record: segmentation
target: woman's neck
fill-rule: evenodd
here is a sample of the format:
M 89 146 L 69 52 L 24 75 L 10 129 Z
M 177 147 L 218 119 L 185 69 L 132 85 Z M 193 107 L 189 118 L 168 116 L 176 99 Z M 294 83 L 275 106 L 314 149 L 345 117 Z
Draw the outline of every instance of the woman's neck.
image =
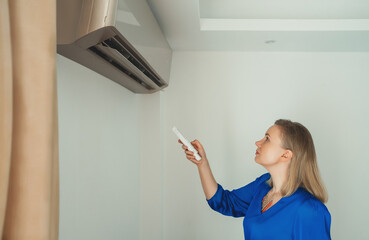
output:
M 274 195 L 275 192 L 276 194 L 281 193 L 281 191 L 283 187 L 287 180 L 287 169 L 283 170 L 284 169 L 277 169 L 269 171 L 269 172 L 272 178 L 273 186 L 271 190 L 271 191 Z

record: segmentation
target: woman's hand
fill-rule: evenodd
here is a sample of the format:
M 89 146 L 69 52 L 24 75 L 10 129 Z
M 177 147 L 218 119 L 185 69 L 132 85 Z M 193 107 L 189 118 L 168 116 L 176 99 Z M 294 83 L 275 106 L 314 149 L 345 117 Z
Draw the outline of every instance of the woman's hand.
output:
M 193 147 L 197 150 L 201 158 L 201 160 L 196 160 L 193 152 L 188 150 L 188 147 L 184 145 L 180 140 L 177 141 L 182 144 L 182 148 L 185 150 L 186 158 L 198 166 L 200 166 L 203 162 L 207 161 L 206 154 L 204 149 L 200 142 L 197 140 L 192 141 L 191 143 Z

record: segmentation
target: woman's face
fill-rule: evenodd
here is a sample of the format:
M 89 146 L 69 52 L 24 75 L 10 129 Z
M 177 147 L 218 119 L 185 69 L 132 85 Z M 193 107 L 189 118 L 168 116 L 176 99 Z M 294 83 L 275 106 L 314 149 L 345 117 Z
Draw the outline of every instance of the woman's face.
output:
M 260 141 L 255 142 L 256 146 L 258 147 L 256 151 L 255 161 L 260 164 L 264 166 L 268 166 L 273 165 L 279 162 L 279 160 L 283 157 L 285 152 L 286 152 L 286 149 L 282 148 L 281 132 L 278 126 L 276 125 L 272 125 L 267 131 L 263 139 L 259 140 Z

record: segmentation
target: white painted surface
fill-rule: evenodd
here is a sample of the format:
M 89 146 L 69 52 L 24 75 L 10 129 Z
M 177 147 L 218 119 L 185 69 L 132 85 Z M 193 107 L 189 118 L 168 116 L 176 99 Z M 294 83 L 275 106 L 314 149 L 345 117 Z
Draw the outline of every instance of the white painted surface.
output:
M 139 239 L 162 240 L 163 226 L 163 203 L 162 199 L 163 175 L 163 128 L 161 92 L 145 95 L 135 94 L 112 81 L 64 57 L 57 55 L 57 72 L 59 117 L 60 203 L 60 220 L 59 239 L 64 240 Z
M 365 0 L 353 0 L 349 2 L 345 0 L 327 0 L 323 1 L 317 0 L 311 0 L 307 1 L 301 0 L 277 0 L 273 1 L 265 0 L 226 0 L 199 0 L 200 17 L 211 18 L 234 18 L 255 19 L 259 18 L 278 19 L 344 19 L 369 18 L 369 12 L 366 10 L 369 9 L 369 2 Z
M 139 147 L 139 125 L 138 121 L 139 103 L 137 96 L 128 90 L 84 67 L 58 55 L 57 60 L 58 100 L 59 108 L 60 196 L 60 240 L 101 239 L 138 239 L 139 233 L 140 162 Z
M 187 160 L 171 129 L 175 124 L 189 140 L 198 139 L 204 146 L 217 182 L 229 189 L 242 187 L 266 171 L 254 162 L 255 142 L 263 136 L 267 128 L 278 118 L 287 118 L 303 123 L 312 133 L 317 151 L 319 168 L 329 193 L 328 208 L 332 216 L 332 239 L 369 239 L 369 232 L 366 227 L 365 208 L 361 203 L 369 201 L 369 196 L 366 187 L 369 150 L 366 146 L 369 118 L 368 97 L 369 53 L 253 53 L 231 52 L 175 52 L 173 60 L 170 85 L 162 92 L 149 95 L 137 95 L 101 76 L 60 56 L 57 56 L 59 115 L 60 155 L 60 239 L 156 239 L 243 239 L 242 219 L 223 216 L 211 210 L 206 202 L 195 166 Z
M 266 171 L 263 167 L 254 162 L 255 141 L 261 139 L 268 128 L 279 118 L 285 118 L 300 122 L 310 130 L 315 143 L 320 171 L 329 193 L 329 200 L 326 205 L 332 215 L 331 239 L 369 239 L 369 233 L 366 222 L 366 207 L 362 204 L 369 201 L 369 196 L 366 185 L 369 180 L 366 170 L 369 166 L 369 152 L 366 139 L 369 134 L 368 124 L 369 120 L 368 96 L 369 82 L 368 53 L 250 53 L 228 52 L 175 52 L 172 65 L 171 84 L 164 94 L 166 102 L 166 135 L 164 167 L 164 240 L 200 239 L 204 240 L 243 239 L 242 218 L 227 217 L 213 211 L 207 204 L 201 186 L 196 166 L 187 160 L 171 129 L 174 124 L 186 135 L 189 141 L 197 139 L 203 144 L 216 179 L 225 188 L 230 189 L 242 187 Z
M 369 1 L 355 0 L 348 2 L 343 0 L 307 1 L 278 0 L 274 1 L 231 0 L 227 1 L 221 0 L 147 0 L 172 49 L 176 51 L 192 50 L 205 51 L 209 50 L 216 51 L 233 51 L 270 52 L 287 51 L 302 52 L 356 52 L 369 51 L 369 35 L 368 26 L 369 12 Z M 201 20 L 215 21 L 220 26 L 208 25 L 201 28 Z M 249 23 L 255 20 L 260 20 L 250 27 Z M 274 44 L 266 44 L 269 40 L 274 40 Z M 288 25 L 280 22 L 285 20 L 289 21 Z M 297 24 L 301 26 L 297 29 L 292 26 Z M 245 21 L 241 26 L 239 21 Z M 334 26 L 331 21 L 335 21 Z
M 163 145 L 163 120 L 162 118 L 163 112 L 161 92 L 157 92 L 149 95 L 140 95 L 140 105 L 139 109 L 140 113 L 139 117 L 140 125 L 140 217 L 140 226 L 139 233 L 140 235 L 139 240 L 159 240 L 163 239 L 163 156 L 164 152 Z
M 321 19 L 222 19 L 200 18 L 200 25 L 201 31 L 298 31 L 296 32 L 303 31 L 369 31 L 369 19 Z

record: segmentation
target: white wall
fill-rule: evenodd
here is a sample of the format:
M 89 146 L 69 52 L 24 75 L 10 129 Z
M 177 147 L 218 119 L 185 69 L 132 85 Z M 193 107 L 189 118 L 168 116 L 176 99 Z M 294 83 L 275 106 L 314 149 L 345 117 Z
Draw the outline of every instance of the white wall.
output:
M 161 92 L 145 95 L 135 94 L 112 81 L 62 56 L 57 55 L 57 69 L 59 126 L 60 194 L 60 221 L 59 240 L 142 239 L 162 239 L 162 202 L 162 169 L 163 149 L 162 120 L 163 112 L 161 96 Z
M 366 183 L 369 179 L 367 172 L 369 165 L 369 150 L 368 146 L 369 126 L 369 94 L 369 53 L 253 53 L 231 52 L 174 52 L 172 66 L 170 85 L 163 94 L 165 110 L 164 119 L 165 132 L 164 185 L 164 239 L 243 239 L 242 220 L 224 216 L 210 209 L 203 194 L 196 166 L 187 160 L 170 127 L 175 125 L 190 141 L 197 139 L 203 144 L 216 179 L 224 188 L 231 189 L 241 187 L 252 181 L 267 170 L 254 162 L 255 143 L 277 119 L 284 118 L 300 122 L 310 130 L 315 143 L 320 171 L 329 193 L 329 200 L 326 205 L 332 215 L 331 239 L 369 239 L 366 217 L 367 208 L 365 204 L 369 199 Z
M 159 240 L 163 239 L 163 163 L 164 155 L 163 117 L 164 109 L 163 107 L 162 92 L 155 92 L 157 93 L 146 95 L 139 95 L 140 101 L 140 142 L 139 146 L 140 150 L 140 212 L 139 216 L 140 218 L 139 239 L 144 240 Z
M 61 56 L 57 57 L 58 80 L 60 163 L 60 240 L 87 239 L 148 239 L 152 240 L 195 239 L 243 239 L 242 220 L 223 216 L 209 209 L 202 190 L 196 167 L 187 160 L 171 129 L 174 125 L 191 140 L 198 139 L 204 146 L 216 179 L 227 189 L 238 188 L 252 181 L 267 170 L 254 162 L 255 141 L 262 137 L 267 129 L 277 118 L 286 118 L 303 123 L 312 133 L 316 146 L 319 167 L 329 194 L 328 208 L 332 216 L 332 239 L 369 239 L 363 203 L 369 201 L 369 196 L 366 187 L 369 150 L 366 143 L 368 132 L 369 112 L 368 103 L 369 53 L 258 53 L 224 52 L 174 52 L 170 84 L 163 92 L 147 95 L 137 95 L 115 83 Z

